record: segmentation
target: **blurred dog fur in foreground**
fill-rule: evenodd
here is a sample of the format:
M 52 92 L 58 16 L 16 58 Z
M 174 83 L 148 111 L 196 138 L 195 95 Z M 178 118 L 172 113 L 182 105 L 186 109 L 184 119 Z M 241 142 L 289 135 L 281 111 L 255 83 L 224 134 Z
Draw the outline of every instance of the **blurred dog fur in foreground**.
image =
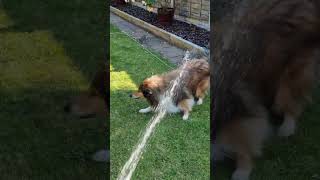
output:
M 261 155 L 264 142 L 273 134 L 273 129 L 280 137 L 287 137 L 293 135 L 296 129 L 296 124 L 305 106 L 310 100 L 312 90 L 315 84 L 315 76 L 318 53 L 320 45 L 320 1 L 304 0 L 247 0 L 237 9 L 237 14 L 231 15 L 231 21 L 223 20 L 214 26 L 214 40 L 212 68 L 212 95 L 214 108 L 212 112 L 213 121 L 212 126 L 213 132 L 212 136 L 213 140 L 212 148 L 214 161 L 221 160 L 226 157 L 230 157 L 236 161 L 236 169 L 233 173 L 232 180 L 249 180 L 253 166 L 253 158 Z M 232 22 L 227 24 L 224 22 Z
M 64 107 L 65 112 L 72 114 L 81 118 L 86 118 L 94 116 L 100 116 L 105 117 L 108 112 L 108 104 L 109 104 L 107 95 L 107 91 L 110 91 L 107 87 L 108 80 L 107 76 L 109 75 L 109 72 L 107 72 L 107 68 L 103 68 L 95 74 L 94 78 L 91 82 L 90 87 L 87 92 L 82 92 L 80 95 L 73 97 L 69 103 Z
M 69 113 L 76 116 L 80 118 L 88 118 L 97 116 L 106 118 L 108 117 L 109 107 L 108 95 L 109 89 L 107 85 L 109 82 L 109 73 L 106 68 L 104 68 L 97 72 L 91 82 L 90 87 L 87 91 L 82 93 L 78 96 L 72 97 L 71 101 L 67 103 L 67 104 L 64 108 L 65 112 Z M 109 150 L 100 150 L 95 153 L 92 157 L 93 160 L 100 162 L 109 162 Z

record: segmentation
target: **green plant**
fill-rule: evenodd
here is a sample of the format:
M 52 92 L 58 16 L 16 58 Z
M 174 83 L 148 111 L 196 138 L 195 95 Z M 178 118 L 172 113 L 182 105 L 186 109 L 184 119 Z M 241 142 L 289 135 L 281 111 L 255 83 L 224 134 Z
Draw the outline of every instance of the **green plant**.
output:
M 156 0 L 145 0 L 146 6 L 153 6 L 156 2 Z
M 168 8 L 174 8 L 174 0 L 148 0 L 143 1 L 145 2 L 146 6 L 155 6 L 159 8 L 167 9 Z M 173 1 L 173 7 L 172 6 L 172 1 Z

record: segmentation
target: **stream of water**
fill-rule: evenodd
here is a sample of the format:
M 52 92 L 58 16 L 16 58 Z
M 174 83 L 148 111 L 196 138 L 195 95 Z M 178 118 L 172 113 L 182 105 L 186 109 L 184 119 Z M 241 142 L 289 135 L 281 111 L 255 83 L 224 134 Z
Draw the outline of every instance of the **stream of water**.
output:
M 147 126 L 144 132 L 140 138 L 136 146 L 129 159 L 125 164 L 122 169 L 117 179 L 118 180 L 130 180 L 144 151 L 146 145 L 149 139 L 157 126 L 165 116 L 167 113 L 166 108 L 171 101 L 172 103 L 172 98 L 177 94 L 176 89 L 178 89 L 179 85 L 183 84 L 181 81 L 186 71 L 185 72 L 187 62 L 189 59 L 190 53 L 187 51 L 185 56 L 183 60 L 183 64 L 179 75 L 171 84 L 164 94 L 163 98 L 160 101 L 155 111 L 156 113 L 151 119 L 147 125 Z

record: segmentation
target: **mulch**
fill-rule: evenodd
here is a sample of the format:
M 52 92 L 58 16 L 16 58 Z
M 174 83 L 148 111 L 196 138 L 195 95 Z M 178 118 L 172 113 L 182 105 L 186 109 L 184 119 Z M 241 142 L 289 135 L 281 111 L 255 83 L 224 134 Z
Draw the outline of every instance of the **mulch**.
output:
M 180 21 L 175 19 L 171 25 L 169 25 L 165 26 L 160 24 L 157 19 L 157 14 L 150 12 L 145 9 L 132 5 L 128 4 L 120 6 L 118 6 L 114 4 L 112 4 L 112 6 L 135 17 L 153 25 L 173 34 L 174 34 L 186 40 L 198 45 L 202 47 L 209 48 L 210 36 L 210 32 L 205 29 L 199 27 L 185 22 Z

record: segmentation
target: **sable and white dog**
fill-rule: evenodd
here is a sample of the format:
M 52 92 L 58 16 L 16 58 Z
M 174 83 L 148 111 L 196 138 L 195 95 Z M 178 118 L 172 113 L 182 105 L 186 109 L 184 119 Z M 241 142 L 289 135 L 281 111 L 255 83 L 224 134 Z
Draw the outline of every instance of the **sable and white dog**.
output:
M 149 102 L 150 106 L 144 109 L 139 110 L 140 113 L 147 113 L 155 110 L 159 104 L 161 100 L 163 100 L 165 93 L 171 86 L 174 81 L 182 74 L 181 78 L 175 90 L 174 95 L 170 100 L 166 107 L 167 112 L 172 113 L 183 112 L 183 120 L 187 120 L 190 112 L 195 102 L 200 105 L 203 101 L 205 94 L 209 87 L 210 71 L 208 62 L 204 59 L 195 59 L 186 62 L 185 64 L 176 69 L 164 74 L 151 76 L 143 81 L 139 87 L 138 91 L 131 94 L 130 97 L 137 99 L 138 98 L 144 98 Z

